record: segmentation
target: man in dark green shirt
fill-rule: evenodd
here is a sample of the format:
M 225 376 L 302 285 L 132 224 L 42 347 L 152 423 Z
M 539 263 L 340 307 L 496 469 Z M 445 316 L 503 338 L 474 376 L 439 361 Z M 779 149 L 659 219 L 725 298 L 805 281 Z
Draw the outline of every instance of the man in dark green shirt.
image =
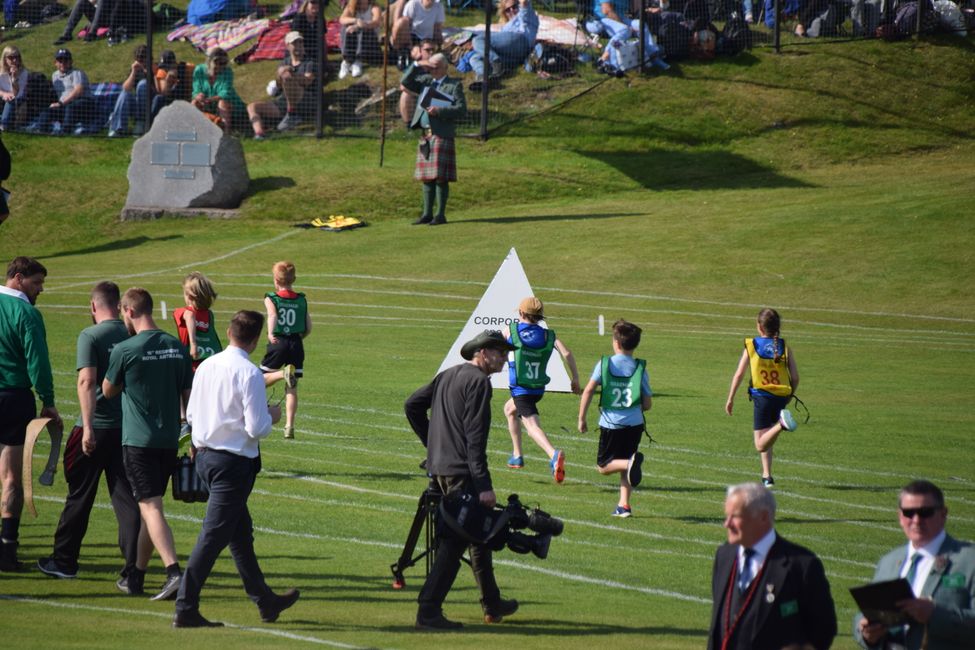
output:
M 23 506 L 22 466 L 27 424 L 37 415 L 33 388 L 42 402 L 41 417 L 50 417 L 54 426 L 61 427 L 61 420 L 54 403 L 53 383 L 43 318 L 34 305 L 46 279 L 47 269 L 34 258 L 17 257 L 7 267 L 5 286 L 0 286 L 0 482 L 2 486 L 0 503 L 0 571 L 17 571 L 23 567 L 17 558 L 20 516 Z
M 175 597 L 179 587 L 181 574 L 175 551 L 172 532 L 164 516 L 162 498 L 176 463 L 180 423 L 181 400 L 185 406 L 192 383 L 192 369 L 186 350 L 177 338 L 160 330 L 152 318 L 153 302 L 149 292 L 141 288 L 130 288 L 122 298 L 121 305 L 124 322 L 132 337 L 114 346 L 102 386 L 103 395 L 109 399 L 122 394 L 122 444 L 123 464 L 150 538 L 166 567 L 167 578 L 163 588 L 152 600 L 167 600 Z
M 80 551 L 98 489 L 100 478 L 104 472 L 119 527 L 119 546 L 126 561 L 118 587 L 128 594 L 141 594 L 145 563 L 137 570 L 137 549 L 141 520 L 139 510 L 123 468 L 121 441 L 122 419 L 121 400 L 117 398 L 109 400 L 102 395 L 101 384 L 107 370 L 112 349 L 130 336 L 120 316 L 120 296 L 118 286 L 113 282 L 99 282 L 92 291 L 90 305 L 93 325 L 81 331 L 77 343 L 77 391 L 81 413 L 67 440 L 63 464 L 69 492 L 55 533 L 53 555 L 38 560 L 38 568 L 45 574 L 61 578 L 73 578 L 77 574 Z

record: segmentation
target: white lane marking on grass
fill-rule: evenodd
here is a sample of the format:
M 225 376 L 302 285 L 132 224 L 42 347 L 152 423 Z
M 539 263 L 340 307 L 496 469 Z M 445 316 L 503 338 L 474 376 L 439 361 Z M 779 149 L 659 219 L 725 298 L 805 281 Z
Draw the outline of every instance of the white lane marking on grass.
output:
M 0 600 L 4 600 L 64 609 L 143 616 L 171 620 L 173 614 L 144 610 L 81 604 L 10 595 L 0 595 Z M 365 650 L 371 646 L 359 646 L 286 631 L 285 630 L 238 625 L 224 622 L 224 627 L 240 631 L 278 637 L 320 645 L 355 650 Z
M 526 564 L 518 561 L 494 558 L 494 564 L 514 567 L 523 570 L 532 571 L 560 579 L 591 584 L 612 589 L 620 589 L 637 592 L 649 595 L 658 596 L 700 604 L 711 605 L 712 599 L 683 593 L 650 587 L 631 585 L 613 580 L 608 580 L 568 573 L 535 565 Z
M 232 251 L 208 259 L 196 261 L 189 261 L 174 267 L 113 276 L 114 281 L 127 279 L 160 275 L 181 271 L 190 267 L 200 267 L 233 257 L 258 247 L 275 243 L 283 239 L 301 232 L 297 230 L 290 230 L 269 239 L 247 245 Z M 53 292 L 64 289 L 88 285 L 92 280 L 85 280 L 64 285 L 45 286 L 45 291 Z
M 586 290 L 557 287 L 536 286 L 534 290 L 586 295 L 607 296 L 639 300 L 651 300 L 738 308 L 759 309 L 766 305 L 760 304 L 669 296 L 665 295 Z M 422 278 L 398 276 L 386 276 L 363 274 L 346 274 L 324 273 L 318 274 L 302 273 L 303 277 L 314 277 L 402 282 L 412 284 L 449 284 L 466 286 L 487 287 L 489 282 L 478 281 Z M 924 314 L 846 309 L 804 306 L 782 306 L 789 311 L 799 311 L 887 317 L 912 318 L 956 322 L 975 323 L 975 319 L 940 316 Z M 235 274 L 231 277 L 243 277 L 248 274 Z M 252 274 L 257 278 L 262 274 Z

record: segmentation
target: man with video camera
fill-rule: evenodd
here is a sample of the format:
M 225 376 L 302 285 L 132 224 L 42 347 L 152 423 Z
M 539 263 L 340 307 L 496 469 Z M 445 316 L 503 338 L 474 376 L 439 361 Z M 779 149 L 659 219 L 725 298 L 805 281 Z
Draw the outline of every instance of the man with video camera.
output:
M 426 469 L 431 477 L 431 488 L 440 490 L 445 502 L 474 498 L 485 509 L 493 509 L 497 502 L 487 464 L 486 450 L 490 425 L 492 392 L 490 375 L 503 369 L 507 361 L 507 353 L 513 349 L 501 332 L 486 330 L 462 346 L 461 356 L 468 361 L 445 370 L 407 399 L 405 409 L 407 420 L 427 449 Z M 481 602 L 485 623 L 495 623 L 518 610 L 517 600 L 503 600 L 494 577 L 491 549 L 483 544 L 471 544 L 440 521 L 438 525 L 439 545 L 434 563 L 418 597 L 417 629 L 433 631 L 455 630 L 462 627 L 461 623 L 448 620 L 443 614 L 442 604 L 456 577 L 464 551 L 469 545 L 472 570 L 481 593 Z

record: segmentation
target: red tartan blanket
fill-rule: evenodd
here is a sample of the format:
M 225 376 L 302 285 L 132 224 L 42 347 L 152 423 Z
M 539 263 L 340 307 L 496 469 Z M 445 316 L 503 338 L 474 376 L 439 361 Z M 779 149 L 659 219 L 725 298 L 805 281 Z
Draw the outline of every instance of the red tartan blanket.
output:
M 267 60 L 279 60 L 283 58 L 286 48 L 284 41 L 285 36 L 291 29 L 291 21 L 273 21 L 268 29 L 259 36 L 258 41 L 251 49 L 235 58 L 237 64 Z M 340 51 L 340 26 L 338 20 L 328 20 L 326 26 L 326 44 L 329 51 Z

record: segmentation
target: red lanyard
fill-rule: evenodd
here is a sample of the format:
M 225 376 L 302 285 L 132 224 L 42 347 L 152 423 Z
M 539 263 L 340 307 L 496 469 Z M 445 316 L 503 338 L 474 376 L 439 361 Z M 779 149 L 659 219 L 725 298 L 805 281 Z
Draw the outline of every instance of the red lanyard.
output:
M 744 613 L 747 609 L 756 591 L 762 577 L 768 555 L 752 581 L 744 601 L 732 622 L 730 616 L 733 589 L 736 587 L 738 570 L 738 560 L 736 555 L 728 585 L 724 605 L 724 621 L 721 650 L 727 650 L 731 639 Z

